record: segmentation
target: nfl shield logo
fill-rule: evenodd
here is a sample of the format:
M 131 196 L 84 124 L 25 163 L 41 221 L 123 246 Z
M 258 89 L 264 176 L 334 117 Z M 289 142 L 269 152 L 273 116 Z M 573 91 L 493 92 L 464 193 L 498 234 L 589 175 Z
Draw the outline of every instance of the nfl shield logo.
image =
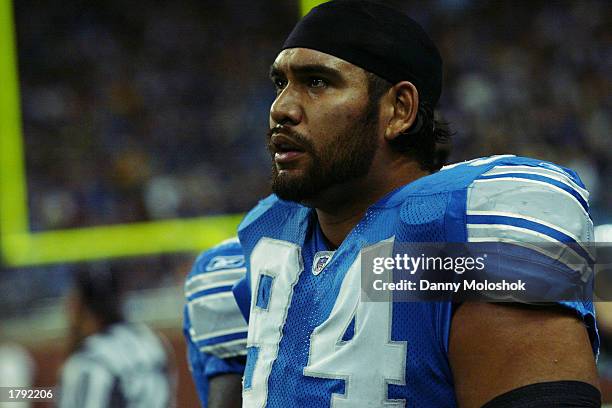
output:
M 316 275 L 320 274 L 332 258 L 333 251 L 321 251 L 316 254 L 314 260 L 313 259 L 312 272 L 315 276 Z

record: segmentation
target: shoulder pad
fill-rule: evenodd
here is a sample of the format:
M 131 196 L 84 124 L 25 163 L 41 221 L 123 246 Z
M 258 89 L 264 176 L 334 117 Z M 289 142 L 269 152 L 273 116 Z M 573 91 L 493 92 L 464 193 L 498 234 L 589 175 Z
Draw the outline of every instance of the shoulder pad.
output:
M 589 215 L 588 193 L 578 175 L 572 171 L 553 164 L 532 159 L 517 158 L 515 162 L 498 164 L 482 174 L 469 186 L 467 201 L 467 215 L 468 237 L 473 238 L 477 237 L 481 239 L 520 234 L 526 240 L 538 241 L 545 240 L 565 242 L 587 242 L 592 240 L 593 236 L 592 222 Z
M 272 194 L 265 198 L 260 201 L 254 208 L 249 211 L 240 224 L 238 228 L 238 232 L 246 228 L 258 219 L 263 214 L 276 204 L 281 202 L 276 195 Z
M 246 267 L 242 247 L 236 238 L 223 242 L 215 247 L 202 253 L 197 259 L 185 284 L 185 296 L 186 300 L 185 313 L 185 328 L 192 341 L 201 353 L 214 355 L 220 358 L 234 357 L 245 353 L 247 327 L 233 296 L 231 287 L 246 274 Z
M 244 257 L 240 243 L 237 237 L 234 237 L 222 242 L 214 247 L 202 252 L 196 259 L 189 277 L 196 275 L 219 270 L 240 268 L 244 267 Z

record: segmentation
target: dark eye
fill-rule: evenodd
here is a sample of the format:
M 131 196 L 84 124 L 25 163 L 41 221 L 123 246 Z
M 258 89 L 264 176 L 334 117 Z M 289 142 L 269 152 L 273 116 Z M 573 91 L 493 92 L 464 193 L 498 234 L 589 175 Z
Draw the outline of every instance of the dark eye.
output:
M 308 86 L 312 88 L 323 88 L 327 86 L 327 81 L 323 79 L 319 78 L 310 78 L 308 81 Z
M 272 80 L 276 89 L 277 93 L 283 89 L 286 86 L 287 82 L 285 79 L 281 78 L 275 78 Z

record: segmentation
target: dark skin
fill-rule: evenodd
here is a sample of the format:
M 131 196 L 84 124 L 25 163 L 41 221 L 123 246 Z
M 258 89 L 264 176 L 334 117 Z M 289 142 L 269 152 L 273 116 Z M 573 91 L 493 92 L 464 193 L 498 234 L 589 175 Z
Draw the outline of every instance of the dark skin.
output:
M 461 407 L 479 407 L 496 396 L 522 386 L 540 382 L 571 380 L 582 381 L 600 387 L 593 354 L 586 329 L 572 311 L 558 307 L 538 308 L 514 305 L 514 306 L 486 303 L 467 303 L 460 307 L 452 321 L 449 356 L 454 378 L 457 397 Z
M 104 328 L 102 321 L 86 307 L 78 292 L 74 290 L 67 297 L 66 309 L 69 326 L 69 339 L 68 350 L 69 354 L 75 351 L 79 346 L 83 340 L 89 336 L 99 332 Z
M 459 406 L 463 408 L 480 407 L 494 397 L 521 386 L 539 382 L 566 380 L 583 381 L 598 387 L 598 380 L 594 359 L 586 329 L 578 318 L 564 310 L 556 308 L 544 308 L 538 309 L 486 303 L 463 304 L 454 315 L 451 329 L 449 358 L 455 381 L 455 390 Z M 297 48 L 281 51 L 273 65 L 273 80 L 277 87 L 277 96 L 270 110 L 270 128 L 280 124 L 285 128 L 298 132 L 309 138 L 315 146 L 323 145 L 347 128 L 363 111 L 368 97 L 366 74 L 362 69 L 338 58 L 313 50 Z M 331 245 L 337 247 L 361 219 L 369 206 L 389 192 L 427 174 L 415 162 L 391 149 L 388 142 L 409 128 L 415 120 L 418 103 L 418 92 L 411 82 L 403 81 L 396 84 L 381 98 L 377 134 L 377 149 L 369 173 L 362 178 L 330 187 L 303 204 L 314 207 L 323 233 Z M 290 163 L 276 163 L 279 173 L 286 177 L 300 177 L 310 164 L 308 154 L 303 154 Z M 319 73 L 311 69 L 304 71 L 303 66 L 326 68 Z M 327 68 L 336 71 L 335 75 L 326 75 Z
M 236 374 L 225 374 L 216 376 L 210 379 L 209 385 L 208 408 L 240 408 L 242 404 L 241 394 L 242 390 L 242 379 L 240 375 Z

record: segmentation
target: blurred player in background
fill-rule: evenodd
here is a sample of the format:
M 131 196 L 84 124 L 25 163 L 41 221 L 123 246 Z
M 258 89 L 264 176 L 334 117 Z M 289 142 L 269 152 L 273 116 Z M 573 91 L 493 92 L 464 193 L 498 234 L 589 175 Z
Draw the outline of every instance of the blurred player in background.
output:
M 186 303 L 184 317 L 184 332 L 187 344 L 189 364 L 202 406 L 208 408 L 226 408 L 241 407 L 241 380 L 245 362 L 246 348 L 247 326 L 232 294 L 232 287 L 237 280 L 244 277 L 246 270 L 243 254 L 237 237 L 223 242 L 211 249 L 202 253 L 197 259 L 187 279 L 185 286 Z
M 27 349 L 16 343 L 4 341 L 2 341 L 0 332 L 0 387 L 17 387 L 30 388 L 33 384 L 35 373 L 35 362 Z M 0 408 L 28 408 L 32 405 L 29 401 L 19 402 L 14 402 L 0 401 Z
M 59 408 L 131 408 L 138 407 L 165 408 L 172 405 L 173 397 L 173 374 L 167 350 L 159 337 L 144 325 L 128 323 L 124 320 L 122 296 L 117 275 L 110 269 L 99 270 L 82 269 L 77 273 L 75 285 L 68 299 L 68 316 L 70 328 L 70 356 L 62 369 L 59 404 Z
M 595 363 L 598 341 L 592 303 L 583 301 L 553 303 L 546 307 L 528 307 L 510 304 L 431 302 L 360 302 L 361 249 L 384 242 L 521 242 L 543 241 L 561 243 L 590 241 L 593 233 L 584 185 L 573 171 L 539 160 L 504 155 L 472 160 L 442 169 L 449 134 L 432 115 L 442 89 L 442 60 L 436 47 L 416 21 L 378 2 L 333 0 L 313 9 L 292 31 L 273 64 L 270 76 L 278 92 L 270 110 L 269 149 L 273 159 L 272 194 L 251 211 L 238 229 L 248 268 L 247 276 L 233 289 L 249 321 L 246 367 L 243 384 L 243 407 L 468 407 L 595 407 L 601 404 Z M 522 263 L 519 269 L 500 265 L 513 278 L 537 275 L 553 287 L 581 279 L 581 273 L 565 262 L 562 273 L 550 267 L 548 259 L 541 263 Z

